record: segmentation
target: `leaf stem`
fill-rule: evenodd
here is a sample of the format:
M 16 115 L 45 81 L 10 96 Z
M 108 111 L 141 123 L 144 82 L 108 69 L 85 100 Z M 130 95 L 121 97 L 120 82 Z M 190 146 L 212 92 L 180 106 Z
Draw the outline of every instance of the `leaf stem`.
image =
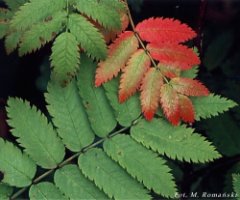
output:
M 123 127 L 122 129 L 118 130 L 106 137 L 99 140 L 92 144 L 84 148 L 80 151 L 74 154 L 60 163 L 60 164 L 53 169 L 51 169 L 42 174 L 34 179 L 30 185 L 19 190 L 10 197 L 10 200 L 13 200 L 20 196 L 23 193 L 30 187 L 34 184 L 38 183 L 39 182 L 54 172 L 58 169 L 61 168 L 72 161 L 76 158 L 83 153 L 88 151 L 89 149 L 93 148 L 102 143 L 106 140 L 115 136 L 116 135 L 121 133 L 126 130 L 130 128 L 131 126 L 127 127 Z
M 166 83 L 169 83 L 168 79 L 165 77 L 159 69 L 156 63 L 152 57 L 150 53 L 147 49 L 145 45 L 140 37 L 138 32 L 136 31 L 136 27 L 131 14 L 127 1 L 128 0 L 124 0 L 124 1 L 126 5 L 127 11 L 127 16 L 128 14 L 130 24 L 135 35 L 135 36 L 138 40 L 141 46 L 144 50 L 147 55 L 150 59 L 154 67 L 154 68 L 158 69 L 161 75 Z

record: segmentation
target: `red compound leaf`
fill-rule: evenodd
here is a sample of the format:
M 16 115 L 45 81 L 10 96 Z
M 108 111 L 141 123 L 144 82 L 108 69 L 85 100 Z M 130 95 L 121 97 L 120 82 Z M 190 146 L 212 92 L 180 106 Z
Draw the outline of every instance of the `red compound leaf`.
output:
M 192 80 L 194 79 L 188 78 L 176 77 L 171 80 L 171 84 L 174 89 L 175 90 L 179 93 L 188 96 L 207 96 L 209 95 L 209 91 L 202 83 L 197 80 Z
M 183 121 L 189 123 L 193 123 L 194 121 L 194 110 L 193 105 L 191 101 L 188 97 L 183 95 L 179 95 L 179 102 L 180 116 Z
M 171 85 L 167 84 L 164 84 L 161 88 L 160 97 L 160 101 L 164 114 L 169 121 L 174 125 L 178 125 L 180 121 L 180 115 L 179 98 L 177 92 L 173 89 Z
M 163 64 L 169 65 L 173 65 L 182 70 L 186 70 L 191 68 L 195 65 L 199 65 L 200 61 L 198 57 L 194 52 L 193 49 L 187 47 L 183 45 L 167 43 L 160 43 L 158 44 L 151 44 L 147 45 L 147 48 L 153 58 L 159 61 Z
M 164 42 L 179 43 L 184 42 L 193 38 L 196 37 L 196 33 L 188 26 L 186 24 L 182 24 L 180 21 L 169 18 L 150 18 L 141 22 L 136 26 L 136 30 L 139 34 L 142 40 L 153 43 L 160 43 Z
M 127 31 L 123 33 L 115 40 L 115 42 L 110 45 L 109 48 L 108 52 L 108 56 L 106 60 L 100 62 L 96 71 L 95 82 L 95 84 L 97 87 L 106 82 L 110 80 L 119 73 L 119 72 L 125 65 L 130 56 L 137 50 L 138 46 L 138 41 L 133 32 L 129 31 Z
M 144 115 L 147 120 L 151 120 L 153 117 L 157 109 L 158 108 L 160 95 L 159 96 L 161 85 L 162 87 L 163 81 L 162 76 L 160 72 L 155 68 L 150 68 L 147 72 L 142 82 L 141 91 L 141 99 L 142 111 Z
M 120 85 L 119 98 L 120 103 L 124 102 L 125 100 L 135 93 L 140 86 L 142 80 L 145 73 L 148 69 L 150 67 L 151 61 L 150 63 L 150 58 L 148 57 L 143 49 L 139 49 L 141 50 L 136 51 L 129 60 L 126 67 L 123 68 L 123 73 L 121 77 Z

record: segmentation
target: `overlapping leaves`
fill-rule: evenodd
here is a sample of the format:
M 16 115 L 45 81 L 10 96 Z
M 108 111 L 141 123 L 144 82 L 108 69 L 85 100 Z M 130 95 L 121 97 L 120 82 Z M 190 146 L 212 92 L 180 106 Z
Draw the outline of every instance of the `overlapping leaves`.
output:
M 152 120 L 159 106 L 163 109 L 163 112 L 167 119 L 174 125 L 178 125 L 181 120 L 188 123 L 193 123 L 196 117 L 192 100 L 188 97 L 192 96 L 196 97 L 203 96 L 208 96 L 209 92 L 207 88 L 202 83 L 195 79 L 195 76 L 181 77 L 187 71 L 200 64 L 200 60 L 194 50 L 181 43 L 191 39 L 196 36 L 195 32 L 185 24 L 181 24 L 178 20 L 158 18 L 151 18 L 139 23 L 136 27 L 136 32 L 126 31 L 120 35 L 109 47 L 107 59 L 100 62 L 97 71 L 96 69 L 95 85 L 99 86 L 116 76 L 120 71 L 122 72 L 119 89 L 119 103 L 124 102 L 138 90 L 141 92 L 140 98 L 141 102 L 142 112 L 147 120 Z M 145 48 L 142 41 L 150 42 Z M 141 48 L 137 48 L 140 43 Z

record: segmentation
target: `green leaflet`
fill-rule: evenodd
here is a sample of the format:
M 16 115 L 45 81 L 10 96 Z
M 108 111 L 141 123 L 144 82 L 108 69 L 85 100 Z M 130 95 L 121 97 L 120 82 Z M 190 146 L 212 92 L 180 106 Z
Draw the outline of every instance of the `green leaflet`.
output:
M 89 118 L 92 127 L 96 135 L 100 137 L 104 137 L 108 135 L 115 127 L 117 123 L 114 116 L 112 108 L 110 106 L 106 96 L 103 88 L 102 87 L 96 88 L 94 85 L 94 76 L 96 67 L 96 63 L 93 63 L 93 61 L 85 56 L 83 56 L 78 76 L 78 84 L 80 96 L 82 97 L 84 106 Z
M 67 197 L 70 199 L 89 199 L 104 200 L 108 199 L 108 197 L 94 185 L 94 183 L 90 181 L 86 178 L 84 176 L 76 165 L 68 165 L 56 171 L 54 177 L 54 181 L 56 185 L 65 195 Z
M 131 127 L 131 136 L 137 141 L 141 143 L 148 148 L 150 148 L 159 153 L 164 155 L 165 153 L 169 157 L 173 159 L 177 159 L 182 161 L 184 160 L 188 162 L 201 163 L 211 161 L 220 157 L 220 155 L 206 138 L 196 133 L 193 133 L 193 129 L 183 126 L 179 126 L 175 127 L 170 124 L 162 119 L 155 119 L 150 122 L 144 121 L 146 120 L 141 120 L 136 126 Z
M 13 188 L 7 185 L 8 184 L 0 183 L 0 199 L 3 200 L 8 200 L 13 191 Z
M 46 0 L 32 0 L 28 3 L 26 3 L 22 6 L 19 9 L 15 14 L 13 18 L 10 23 L 11 28 L 13 29 L 20 30 L 24 30 L 30 27 L 34 24 L 42 21 L 46 19 L 47 17 L 52 16 L 52 14 L 58 11 L 61 11 L 66 5 L 66 1 L 64 0 L 50 0 L 52 1 Z
M 11 143 L 9 142 L 5 142 L 4 140 L 0 139 L 0 171 L 3 172 L 4 176 L 2 182 L 8 184 L 12 186 L 20 187 L 24 187 L 30 185 L 34 176 L 36 172 L 36 166 L 32 160 L 27 156 L 19 149 Z
M 201 117 L 203 119 L 211 118 L 212 116 L 216 116 L 220 113 L 222 113 L 238 105 L 233 101 L 225 98 L 218 95 L 212 94 L 208 95 L 210 96 L 202 97 L 198 97 L 192 98 L 192 102 L 195 110 L 195 119 L 199 121 Z
M 138 95 L 136 94 L 123 103 L 119 103 L 118 98 L 118 93 L 119 79 L 117 79 L 115 78 L 108 82 L 103 85 L 106 92 L 107 97 L 112 107 L 113 107 L 115 116 L 120 125 L 127 127 L 131 125 L 133 121 L 137 119 L 141 113 L 141 107 Z
M 78 90 L 74 80 L 70 83 L 64 88 L 54 81 L 50 81 L 48 85 L 48 93 L 45 94 L 45 99 L 49 105 L 47 107 L 49 112 L 53 118 L 54 125 L 56 126 L 59 134 L 67 148 L 74 152 L 79 151 L 84 147 L 92 143 L 94 139 L 94 134 L 92 130 L 80 98 L 78 92 Z
M 57 166 L 57 164 L 61 162 L 64 157 L 65 153 L 65 149 L 61 141 L 58 137 L 51 124 L 49 124 L 46 117 L 34 106 L 31 107 L 29 103 L 24 101 L 20 99 L 9 98 L 7 110 L 9 118 L 8 123 L 12 128 L 11 132 L 14 136 L 18 137 L 17 141 L 25 148 L 25 152 L 39 165 L 44 168 L 53 168 Z
M 107 54 L 107 48 L 102 34 L 95 28 L 93 24 L 92 24 L 84 17 L 78 14 L 70 14 L 69 17 L 68 27 L 70 31 L 77 39 L 80 45 L 84 50 L 87 54 L 94 58 L 101 59 L 105 59 Z
M 7 54 L 10 54 L 11 53 L 17 48 L 23 33 L 19 31 L 15 32 L 12 32 L 6 36 L 5 41 L 5 47 Z
M 97 21 L 98 23 L 102 25 L 106 28 L 109 29 L 113 29 L 117 30 L 121 28 L 120 14 L 114 8 L 109 2 L 111 1 L 116 3 L 118 5 L 116 6 L 121 6 L 122 3 L 121 3 L 117 1 L 107 0 L 100 0 L 102 1 L 96 0 L 87 0 L 89 1 L 83 0 L 75 0 L 75 6 L 77 9 L 77 10 L 86 15 Z
M 111 139 L 104 142 L 104 149 L 107 154 L 121 165 L 130 174 L 131 174 L 134 179 L 135 177 L 146 186 L 149 190 L 153 189 L 156 193 L 160 194 L 165 197 L 174 197 L 176 190 L 176 186 L 173 180 L 173 176 L 170 173 L 170 169 L 162 158 L 158 157 L 158 155 L 150 150 L 147 149 L 140 144 L 133 140 L 130 136 L 126 135 L 117 135 Z
M 234 190 L 238 196 L 237 199 L 240 200 L 240 174 L 233 174 L 232 178 L 233 176 L 233 186 Z
M 119 199 L 151 199 L 147 192 L 136 180 L 132 178 L 117 164 L 113 161 L 100 149 L 93 148 L 84 154 L 80 155 L 78 162 L 80 168 L 85 176 L 94 181 L 96 185 L 106 193 L 110 198 Z
M 72 34 L 68 32 L 64 32 L 59 35 L 56 39 L 53 45 L 52 50 L 51 60 L 51 64 L 53 67 L 53 71 L 56 78 L 56 79 L 60 81 L 62 85 L 66 85 L 75 75 L 78 69 L 79 65 L 79 61 L 80 57 L 78 45 L 77 41 L 73 34 Z
M 194 67 L 188 70 L 181 71 L 181 77 L 192 78 L 193 79 L 197 77 L 199 70 L 199 66 L 194 66 Z
M 28 30 L 24 33 L 22 38 L 21 41 L 19 49 L 19 55 L 22 56 L 25 54 L 33 52 L 39 49 L 54 38 L 56 34 L 58 34 L 61 30 L 63 27 L 63 23 L 66 21 L 67 13 L 62 11 L 54 14 L 52 16 L 50 20 L 42 22 L 35 24 Z
M 12 10 L 15 11 L 16 10 L 28 0 L 13 0 L 15 1 L 11 0 L 3 0 L 8 7 Z
M 1 39 L 7 34 L 8 28 L 9 28 L 8 23 L 4 22 L 0 22 L 0 39 Z
M 30 200 L 63 200 L 67 200 L 67 199 L 59 190 L 55 185 L 49 182 L 41 182 L 41 183 L 34 185 L 32 185 L 29 191 L 29 194 Z

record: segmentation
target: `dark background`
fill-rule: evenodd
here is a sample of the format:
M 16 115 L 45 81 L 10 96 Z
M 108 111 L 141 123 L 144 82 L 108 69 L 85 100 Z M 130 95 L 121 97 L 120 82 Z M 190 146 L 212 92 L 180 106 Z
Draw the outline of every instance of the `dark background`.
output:
M 199 79 L 206 84 L 210 91 L 224 96 L 240 103 L 240 22 L 240 0 L 153 0 L 129 0 L 132 10 L 133 18 L 136 23 L 149 17 L 169 17 L 178 19 L 188 24 L 198 33 L 198 37 L 194 41 L 194 45 L 199 48 L 202 63 L 200 67 Z M 171 166 L 182 191 L 188 192 L 195 191 L 201 192 L 205 191 L 214 192 L 232 191 L 231 178 L 231 172 L 240 172 L 240 108 L 235 108 L 229 112 L 209 120 L 204 120 L 194 125 L 197 131 L 208 137 L 214 144 L 223 156 L 221 159 L 212 163 L 203 165 L 182 164 L 177 162 L 173 163 L 169 162 Z M 49 44 L 39 51 L 30 55 L 19 58 L 16 51 L 7 57 L 4 48 L 4 41 L 0 40 L 0 47 L 0 134 L 5 137 L 8 136 L 8 128 L 5 122 L 6 116 L 4 107 L 8 96 L 16 96 L 30 101 L 45 112 L 45 104 L 43 96 L 50 73 L 50 69 L 48 60 L 51 50 L 50 51 L 51 44 Z M 0 0 L 1 7 L 4 4 Z

